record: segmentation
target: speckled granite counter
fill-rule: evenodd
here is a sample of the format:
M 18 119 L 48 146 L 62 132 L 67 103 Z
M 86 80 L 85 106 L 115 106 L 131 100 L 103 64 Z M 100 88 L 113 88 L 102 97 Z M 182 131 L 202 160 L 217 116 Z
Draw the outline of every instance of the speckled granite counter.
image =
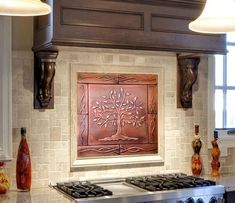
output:
M 29 192 L 18 192 L 15 190 L 11 190 L 5 195 L 0 195 L 0 203 L 71 203 L 74 201 L 71 201 L 67 198 L 65 197 L 57 191 L 49 187 L 45 188 L 37 189 L 33 189 Z
M 227 192 L 228 191 L 235 191 L 235 173 L 230 173 L 232 174 L 223 174 L 218 177 L 206 176 L 204 177 L 210 179 L 214 181 L 218 184 L 224 185 Z

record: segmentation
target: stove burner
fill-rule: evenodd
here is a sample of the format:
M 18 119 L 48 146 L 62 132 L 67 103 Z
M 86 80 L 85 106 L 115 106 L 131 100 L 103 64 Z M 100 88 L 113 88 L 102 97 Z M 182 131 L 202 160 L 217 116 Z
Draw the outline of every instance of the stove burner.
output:
M 112 195 L 112 192 L 97 185 L 93 184 L 92 184 L 88 181 L 76 181 L 72 182 L 69 182 L 57 183 L 56 188 L 69 195 L 70 197 L 75 198 L 81 198 L 96 197 L 107 196 Z
M 136 186 L 149 191 L 156 191 L 169 190 L 187 188 L 197 187 L 210 186 L 215 185 L 215 181 L 205 180 L 204 179 L 192 176 L 188 176 L 185 174 L 180 173 L 178 174 L 167 174 L 151 176 L 134 177 L 130 178 L 126 178 L 126 182 L 128 183 Z

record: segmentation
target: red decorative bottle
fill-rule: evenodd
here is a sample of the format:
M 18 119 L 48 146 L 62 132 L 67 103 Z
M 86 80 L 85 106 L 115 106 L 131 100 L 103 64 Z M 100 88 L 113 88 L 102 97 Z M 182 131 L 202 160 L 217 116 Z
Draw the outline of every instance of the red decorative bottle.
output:
M 195 125 L 195 138 L 192 143 L 193 151 L 194 149 L 194 155 L 192 157 L 192 174 L 196 176 L 199 176 L 201 174 L 202 168 L 202 164 L 200 156 L 200 150 L 202 146 L 202 143 L 200 139 L 199 130 L 199 125 Z
M 29 191 L 31 187 L 31 164 L 30 153 L 28 145 L 26 138 L 26 128 L 21 128 L 21 139 L 18 151 L 16 167 L 16 174 L 17 188 L 20 190 L 25 191 Z
M 216 131 L 214 131 L 214 140 L 211 141 L 212 145 L 212 147 L 213 147 L 211 152 L 212 160 L 211 164 L 212 170 L 212 171 L 211 175 L 214 176 L 218 176 L 220 175 L 219 171 L 220 165 L 219 158 L 220 154 L 220 150 L 218 145 L 217 142 L 218 136 L 218 132 Z

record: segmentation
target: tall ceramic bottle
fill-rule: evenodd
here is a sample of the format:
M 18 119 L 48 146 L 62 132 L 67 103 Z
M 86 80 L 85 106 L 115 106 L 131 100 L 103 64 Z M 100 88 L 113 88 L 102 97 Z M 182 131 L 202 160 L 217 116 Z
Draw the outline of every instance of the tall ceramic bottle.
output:
M 31 187 L 31 162 L 30 153 L 28 145 L 26 138 L 26 128 L 21 128 L 21 139 L 20 144 L 18 150 L 17 160 L 16 167 L 16 175 L 17 189 L 24 191 L 29 191 Z
M 216 131 L 214 131 L 214 140 L 211 141 L 212 147 L 213 147 L 211 152 L 212 160 L 211 164 L 212 170 L 211 175 L 214 176 L 218 176 L 220 175 L 219 171 L 220 165 L 219 159 L 220 155 L 220 150 L 217 142 L 218 138 L 218 132 Z
M 200 156 L 200 152 L 202 145 L 202 144 L 199 133 L 199 125 L 195 125 L 195 131 L 194 140 L 192 142 L 192 146 L 194 151 L 194 155 L 192 157 L 192 174 L 196 176 L 199 176 L 201 174 L 202 168 L 202 164 Z

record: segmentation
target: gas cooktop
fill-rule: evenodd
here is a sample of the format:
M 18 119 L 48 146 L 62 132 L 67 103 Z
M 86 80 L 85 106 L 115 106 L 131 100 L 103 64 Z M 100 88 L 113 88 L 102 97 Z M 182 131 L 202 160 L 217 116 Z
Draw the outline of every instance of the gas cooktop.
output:
M 134 202 L 169 203 L 183 202 L 192 203 L 196 202 L 199 203 L 223 203 L 223 194 L 225 191 L 224 186 L 218 185 L 213 181 L 180 173 L 174 174 L 166 174 L 146 176 L 132 177 L 124 179 L 101 180 L 91 181 L 74 181 L 57 183 L 54 188 L 65 194 L 76 202 L 83 203 L 93 203 L 91 202 L 100 203 L 106 203 L 110 202 L 115 203 L 121 203 L 126 202 L 130 203 Z

